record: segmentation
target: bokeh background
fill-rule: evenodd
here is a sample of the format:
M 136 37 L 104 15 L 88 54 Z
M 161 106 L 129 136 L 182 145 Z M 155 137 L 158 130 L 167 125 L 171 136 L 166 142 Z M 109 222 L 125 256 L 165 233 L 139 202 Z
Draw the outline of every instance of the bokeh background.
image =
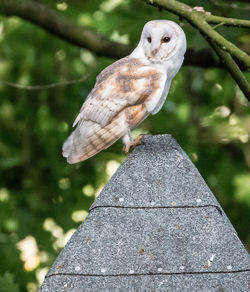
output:
M 126 156 L 121 151 L 122 145 L 120 141 L 87 161 L 76 165 L 68 165 L 61 154 L 62 144 L 72 130 L 71 126 L 82 104 L 95 82 L 95 76 L 115 59 L 98 57 L 89 51 L 70 44 L 19 18 L 0 16 L 0 261 L 0 292 L 36 291 L 52 263 L 69 238 L 87 215 L 92 202 Z M 250 251 L 250 236 L 249 232 L 250 214 L 250 147 L 249 143 L 250 127 L 250 109 L 246 99 L 227 71 L 222 69 L 183 66 L 174 80 L 167 100 L 162 110 L 156 116 L 151 116 L 133 132 L 135 136 L 139 133 L 161 134 L 166 133 L 172 134 L 194 163 L 215 195 L 233 224 L 246 248 Z M 39 0 L 79 25 L 87 26 L 111 39 L 127 44 L 137 45 L 144 22 L 153 19 L 170 19 L 180 23 L 179 18 L 165 11 L 161 11 L 138 0 L 109 0 L 101 1 L 93 0 L 60 2 L 49 0 Z M 202 1 L 202 5 L 214 14 L 249 19 L 249 7 L 240 3 L 233 7 L 229 5 L 218 5 L 219 1 Z M 246 29 L 221 27 L 217 29 L 225 36 L 246 51 L 250 51 L 250 33 Z M 28 90 L 12 87 L 1 82 L 5 80 L 24 85 L 41 85 L 81 78 L 86 77 L 83 81 L 67 86 L 58 86 L 50 89 Z M 209 46 L 197 30 L 183 21 L 183 28 L 187 36 L 188 47 L 198 50 Z M 201 5 L 200 1 L 182 1 L 192 5 Z

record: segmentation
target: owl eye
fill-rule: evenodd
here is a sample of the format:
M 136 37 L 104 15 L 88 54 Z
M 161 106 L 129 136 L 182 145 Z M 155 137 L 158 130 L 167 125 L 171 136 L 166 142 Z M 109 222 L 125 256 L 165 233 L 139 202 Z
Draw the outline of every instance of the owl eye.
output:
M 151 37 L 148 37 L 147 39 L 150 44 L 152 40 Z
M 167 43 L 172 39 L 169 37 L 164 37 L 162 40 L 163 42 Z

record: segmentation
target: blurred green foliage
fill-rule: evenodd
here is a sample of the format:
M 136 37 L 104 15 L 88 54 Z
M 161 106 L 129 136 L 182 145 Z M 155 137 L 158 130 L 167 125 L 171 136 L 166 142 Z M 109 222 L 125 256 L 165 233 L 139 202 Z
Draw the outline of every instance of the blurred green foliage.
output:
M 4 292 L 18 292 L 20 291 L 17 284 L 14 283 L 14 276 L 11 274 L 7 272 L 5 272 L 3 276 L 0 276 L 0 283 L 1 291 Z
M 94 84 L 96 75 L 113 60 L 94 56 L 91 52 L 73 46 L 16 17 L 10 18 L 0 17 L 0 80 L 7 80 L 25 85 L 39 85 L 74 79 L 89 74 L 87 79 L 83 82 L 69 86 L 62 86 L 46 90 L 31 91 L 14 88 L 0 84 L 0 256 L 0 291 L 37 291 L 41 281 L 58 254 L 79 224 L 87 215 L 87 211 L 95 197 L 125 157 L 121 150 L 122 144 L 118 142 L 96 156 L 78 165 L 68 165 L 61 155 L 62 144 L 72 130 L 71 126 L 84 100 Z M 250 110 L 244 97 L 227 72 L 219 69 L 206 69 L 183 67 L 174 80 L 167 100 L 162 110 L 156 116 L 150 116 L 134 133 L 172 134 L 194 162 L 231 220 L 246 248 L 250 249 L 249 223 L 250 219 L 250 148 L 249 144 L 250 126 Z M 96 1 L 98 0 L 58 2 L 47 0 L 41 1 L 79 24 L 87 26 L 115 40 L 136 45 L 139 38 L 141 30 L 145 22 L 152 19 L 168 19 L 180 21 L 171 14 L 146 5 L 142 1 L 116 0 Z M 238 45 L 249 51 L 250 33 L 243 29 L 220 27 L 219 31 Z M 198 49 L 208 47 L 201 35 L 185 22 L 183 27 L 187 35 L 188 47 Z M 206 1 L 206 8 L 216 14 L 235 17 L 247 18 L 247 11 L 235 8 L 209 6 L 210 1 Z M 186 1 L 190 5 L 199 5 L 199 1 Z

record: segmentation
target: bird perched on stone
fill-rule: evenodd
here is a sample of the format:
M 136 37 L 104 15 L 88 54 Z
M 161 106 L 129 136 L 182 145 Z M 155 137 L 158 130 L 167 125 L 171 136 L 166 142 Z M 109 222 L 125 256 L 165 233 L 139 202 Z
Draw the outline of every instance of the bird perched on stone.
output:
M 161 109 L 167 96 L 171 82 L 174 77 L 181 67 L 186 49 L 186 38 L 184 33 L 180 26 L 172 21 L 162 20 L 155 20 L 146 23 L 143 29 L 139 43 L 130 55 L 115 62 L 106 68 L 97 76 L 96 83 L 94 87 L 83 104 L 79 114 L 74 122 L 73 127 L 77 125 L 76 128 L 63 145 L 63 156 L 67 158 L 68 163 L 73 164 L 87 159 L 104 149 L 108 147 L 121 137 L 124 144 L 123 150 L 128 152 L 130 148 L 140 143 L 140 136 L 134 141 L 131 136 L 131 129 L 138 125 L 150 114 L 155 114 Z

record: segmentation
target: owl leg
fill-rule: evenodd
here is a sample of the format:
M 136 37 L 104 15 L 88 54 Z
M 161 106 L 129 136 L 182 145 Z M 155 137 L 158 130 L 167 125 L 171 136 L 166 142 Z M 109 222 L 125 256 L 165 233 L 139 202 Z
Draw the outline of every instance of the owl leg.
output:
M 128 152 L 129 152 L 130 149 L 136 147 L 136 146 L 141 144 L 142 143 L 141 140 L 143 136 L 141 135 L 139 135 L 134 141 L 131 135 L 131 131 L 129 129 L 128 132 L 123 136 L 122 140 L 124 145 L 123 150 L 123 151 Z
M 132 137 L 131 134 L 131 130 L 129 129 L 126 134 L 122 137 L 122 140 L 124 145 L 123 147 L 123 151 L 128 152 L 129 152 L 130 148 L 132 147 L 133 143 L 134 142 Z

